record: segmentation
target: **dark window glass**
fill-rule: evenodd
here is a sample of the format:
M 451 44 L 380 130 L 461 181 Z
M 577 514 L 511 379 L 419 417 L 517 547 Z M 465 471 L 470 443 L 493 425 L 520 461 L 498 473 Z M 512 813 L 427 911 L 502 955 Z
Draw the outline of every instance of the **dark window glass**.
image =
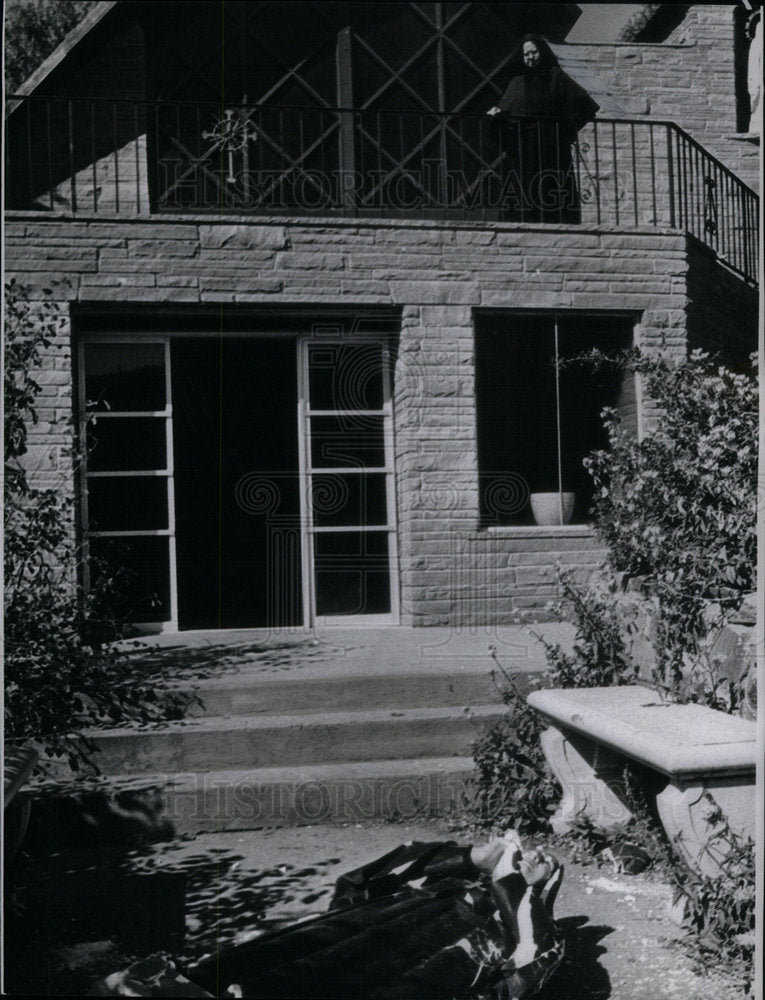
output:
M 321 533 L 314 536 L 315 553 L 316 611 L 319 616 L 368 614 L 387 614 L 391 609 L 388 542 L 388 534 L 383 532 L 345 532 L 341 533 Z
M 84 350 L 85 360 L 85 402 L 88 409 L 119 411 L 145 411 L 162 410 L 166 407 L 165 346 L 160 343 L 126 342 L 114 343 L 86 343 Z
M 138 477 L 94 478 L 88 479 L 88 501 L 89 529 L 95 531 L 143 530 L 156 530 L 168 528 L 167 481 L 166 477 Z
M 378 343 L 358 344 L 312 343 L 308 347 L 310 408 L 314 410 L 380 410 L 383 404 L 383 358 L 382 345 Z
M 91 577 L 95 584 L 103 579 L 111 581 L 117 596 L 115 602 L 117 611 L 129 621 L 156 622 L 169 620 L 170 613 L 169 538 L 162 536 L 112 539 L 107 537 L 90 539 Z
M 311 462 L 314 467 L 383 467 L 385 463 L 383 417 L 368 415 L 315 416 L 311 418 Z
M 564 491 L 576 494 L 572 522 L 586 523 L 592 496 L 592 482 L 582 462 L 590 452 L 608 445 L 600 414 L 604 407 L 618 407 L 626 427 L 636 426 L 635 380 L 612 367 L 596 370 L 583 363 L 559 364 L 556 388 L 555 320 L 552 315 L 517 315 L 484 321 L 476 330 L 476 390 L 481 523 L 485 524 L 535 524 L 529 499 L 532 493 L 558 492 L 560 471 Z M 627 317 L 572 315 L 558 316 L 558 359 L 563 362 L 596 348 L 611 354 L 632 345 L 632 323 Z
M 385 474 L 348 474 L 314 475 L 312 484 L 313 524 L 319 527 L 341 526 L 385 525 L 387 521 L 387 511 Z
M 93 471 L 123 471 L 160 470 L 166 468 L 167 463 L 165 418 L 131 418 L 108 417 L 96 418 L 87 424 L 86 437 L 88 453 L 88 470 Z

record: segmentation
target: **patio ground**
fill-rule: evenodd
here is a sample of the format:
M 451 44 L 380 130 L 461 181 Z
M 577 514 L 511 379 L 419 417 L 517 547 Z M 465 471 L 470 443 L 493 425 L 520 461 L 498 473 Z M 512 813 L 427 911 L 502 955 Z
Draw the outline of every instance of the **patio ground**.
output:
M 404 823 L 371 822 L 203 833 L 150 844 L 70 845 L 57 853 L 18 858 L 6 879 L 5 990 L 10 996 L 83 995 L 95 980 L 160 950 L 188 962 L 264 931 L 326 909 L 336 877 L 408 840 L 471 839 L 444 820 L 409 818 Z M 519 674 L 544 668 L 542 646 L 520 625 L 490 629 L 326 629 L 315 633 L 203 632 L 143 638 L 136 653 L 153 658 L 182 684 L 201 681 L 238 687 L 243 676 L 256 674 L 267 683 L 308 679 L 320 684 L 330 674 L 352 678 L 365 674 L 418 674 L 424 683 L 443 674 L 487 675 L 493 666 L 488 649 L 494 646 L 502 665 Z M 680 945 L 684 933 L 668 917 L 669 888 L 650 873 L 630 877 L 570 861 L 564 848 L 555 848 L 567 871 L 556 909 L 567 936 L 567 955 L 541 1000 L 738 1000 L 742 994 L 720 972 L 700 973 Z M 569 643 L 571 629 L 550 623 L 533 627 L 552 641 Z M 50 843 L 61 842 L 54 829 Z
M 541 670 L 545 665 L 543 647 L 535 635 L 540 635 L 549 641 L 569 645 L 573 636 L 573 626 L 560 622 L 543 622 L 532 624 L 416 628 L 407 626 L 389 627 L 319 627 L 312 629 L 203 630 L 140 636 L 128 644 L 139 655 L 155 659 L 158 664 L 200 676 L 206 667 L 244 668 L 251 664 L 261 673 L 310 675 L 313 664 L 323 664 L 331 659 L 333 669 L 345 675 L 366 669 L 382 673 L 439 673 L 447 666 L 468 672 L 488 673 L 492 666 L 488 651 L 493 647 L 504 666 L 511 671 Z
M 96 855 L 71 853 L 20 865 L 16 880 L 15 908 L 24 907 L 7 929 L 6 989 L 10 995 L 80 995 L 100 976 L 117 971 L 136 959 L 160 950 L 190 960 L 304 916 L 326 910 L 336 876 L 408 840 L 471 839 L 451 832 L 444 822 L 426 821 L 404 825 L 386 824 L 306 827 L 212 834 Z M 701 974 L 681 948 L 682 933 L 668 916 L 669 888 L 650 873 L 632 876 L 571 862 L 561 848 L 554 848 L 567 870 L 555 912 L 567 935 L 567 956 L 540 1000 L 738 1000 L 742 995 L 720 972 Z

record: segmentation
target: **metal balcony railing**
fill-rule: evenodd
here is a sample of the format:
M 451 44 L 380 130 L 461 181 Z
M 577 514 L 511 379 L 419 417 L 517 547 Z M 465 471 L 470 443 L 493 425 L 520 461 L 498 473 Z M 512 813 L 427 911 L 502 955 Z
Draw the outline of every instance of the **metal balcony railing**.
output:
M 756 282 L 758 273 L 758 195 L 680 128 L 668 121 L 602 118 L 579 129 L 560 121 L 401 111 L 120 101 L 87 99 L 11 98 L 7 125 L 6 201 L 8 208 L 133 215 L 149 212 L 238 213 L 482 219 L 574 225 L 673 228 L 693 234 L 736 271 Z

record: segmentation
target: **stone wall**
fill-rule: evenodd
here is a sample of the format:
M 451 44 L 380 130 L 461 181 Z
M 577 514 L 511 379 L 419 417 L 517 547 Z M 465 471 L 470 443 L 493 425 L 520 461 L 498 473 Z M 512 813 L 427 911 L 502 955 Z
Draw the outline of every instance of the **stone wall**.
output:
M 400 307 L 402 319 L 395 383 L 396 462 L 403 621 L 418 624 L 504 622 L 528 608 L 540 615 L 555 592 L 554 569 L 557 561 L 585 570 L 599 558 L 596 541 L 587 527 L 479 529 L 473 349 L 476 310 L 611 310 L 634 314 L 638 339 L 647 348 L 681 355 L 685 351 L 689 266 L 697 262 L 686 237 L 675 232 L 477 223 L 212 219 L 208 217 L 144 218 L 129 222 L 114 218 L 61 218 L 25 213 L 7 217 L 6 248 L 8 274 L 40 291 L 59 278 L 54 294 L 59 301 L 135 317 L 137 329 L 151 330 L 152 316 L 183 308 L 192 312 L 212 307 L 256 315 L 265 308 L 359 310 L 360 316 L 380 307 Z M 53 346 L 41 381 L 49 403 L 30 439 L 43 471 L 71 480 L 71 345 L 67 335 Z M 731 274 L 707 294 L 723 306 L 744 284 Z
M 604 82 L 613 96 L 629 115 L 672 120 L 752 187 L 759 187 L 759 144 L 736 137 L 737 127 L 734 51 L 734 5 L 693 4 L 682 22 L 664 43 L 575 43 L 568 46 L 574 55 L 584 61 Z
M 688 287 L 687 324 L 689 349 L 698 348 L 722 357 L 729 363 L 748 368 L 750 355 L 756 350 L 757 337 L 758 289 L 745 284 L 733 273 L 719 265 L 713 253 L 701 243 L 689 239 L 688 254 Z

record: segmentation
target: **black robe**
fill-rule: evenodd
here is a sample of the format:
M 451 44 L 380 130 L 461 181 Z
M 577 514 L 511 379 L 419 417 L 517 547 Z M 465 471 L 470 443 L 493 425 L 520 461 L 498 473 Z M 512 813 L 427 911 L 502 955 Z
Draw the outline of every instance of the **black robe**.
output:
M 504 218 L 517 221 L 574 223 L 580 221 L 580 209 L 571 146 L 576 142 L 578 130 L 593 119 L 599 107 L 586 91 L 562 70 L 552 52 L 543 39 L 531 35 L 527 40 L 537 45 L 541 56 L 540 64 L 532 69 L 525 68 L 516 54 L 509 62 L 516 70 L 499 104 L 501 127 L 499 139 L 504 165 L 503 170 Z
M 556 969 L 563 955 L 563 941 L 552 918 L 552 906 L 564 871 L 559 866 L 545 886 L 528 886 L 518 870 L 493 883 L 470 861 L 470 848 L 450 843 L 409 843 L 338 879 L 330 912 L 226 950 L 188 970 L 188 979 L 214 996 L 223 996 L 230 985 L 236 984 L 245 998 L 339 998 L 346 1000 L 403 1000 L 449 998 L 489 995 L 499 1000 L 522 998 L 543 984 Z M 523 953 L 523 965 L 517 968 L 512 953 Z

